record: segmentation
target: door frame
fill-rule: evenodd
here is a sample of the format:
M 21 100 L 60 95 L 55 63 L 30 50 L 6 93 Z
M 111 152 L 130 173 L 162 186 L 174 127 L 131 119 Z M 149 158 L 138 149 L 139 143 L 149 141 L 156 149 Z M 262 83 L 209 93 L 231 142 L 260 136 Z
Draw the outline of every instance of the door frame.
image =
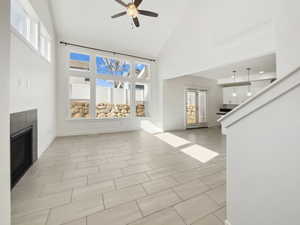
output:
M 197 123 L 192 125 L 188 125 L 187 122 L 187 114 L 186 110 L 187 102 L 187 92 L 195 92 L 195 93 L 203 91 L 206 92 L 206 121 L 207 119 L 207 100 L 208 92 L 209 90 L 205 88 L 187 87 L 185 87 L 184 90 L 184 125 L 185 129 L 202 128 L 206 128 L 208 127 L 208 123 L 207 121 L 202 123 Z M 198 94 L 196 94 L 196 102 L 197 106 L 199 102 L 198 99 Z M 196 112 L 197 120 L 199 119 L 199 112 L 197 107 L 197 114 Z

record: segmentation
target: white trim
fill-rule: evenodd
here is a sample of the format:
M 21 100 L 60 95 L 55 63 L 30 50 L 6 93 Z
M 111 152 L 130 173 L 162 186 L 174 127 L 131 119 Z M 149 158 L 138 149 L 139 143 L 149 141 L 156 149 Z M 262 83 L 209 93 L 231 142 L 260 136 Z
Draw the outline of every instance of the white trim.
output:
M 225 220 L 224 223 L 226 225 L 231 225 L 231 223 L 227 220 Z
M 26 35 L 23 34 L 17 30 L 14 26 L 11 21 L 10 25 L 10 29 L 13 34 L 27 45 L 32 50 L 36 53 L 42 58 L 50 64 L 52 60 L 52 49 L 53 41 L 48 31 L 41 20 L 38 16 L 35 10 L 32 6 L 30 2 L 31 1 L 26 0 L 19 2 L 21 1 L 16 2 L 22 9 L 23 10 L 26 17 L 26 25 L 27 23 L 26 31 Z M 42 34 L 41 32 L 41 28 L 43 28 L 48 35 L 47 40 L 47 44 L 49 44 L 48 49 L 48 55 L 46 56 L 43 55 L 41 50 L 41 38 Z M 30 39 L 31 35 L 30 31 L 31 29 L 32 23 L 36 23 L 37 27 L 36 33 L 37 31 L 36 47 L 33 43 L 32 44 Z M 15 10 L 12 6 L 11 10 Z
M 37 55 L 43 60 L 49 64 L 51 64 L 51 61 L 49 61 L 41 55 L 41 54 L 38 48 L 35 48 L 25 37 L 12 26 L 11 25 L 10 31 L 11 29 L 11 34 L 13 35 L 27 46 L 31 51 Z

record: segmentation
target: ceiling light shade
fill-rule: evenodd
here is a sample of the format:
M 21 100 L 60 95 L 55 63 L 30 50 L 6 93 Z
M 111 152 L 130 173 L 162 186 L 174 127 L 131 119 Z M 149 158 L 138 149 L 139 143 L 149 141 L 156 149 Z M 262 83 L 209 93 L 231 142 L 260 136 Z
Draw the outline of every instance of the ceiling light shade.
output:
M 248 81 L 250 84 L 248 86 L 248 90 L 247 95 L 248 97 L 252 96 L 251 88 L 250 75 L 251 68 L 247 68 L 248 74 Z
M 130 4 L 128 7 L 127 12 L 128 16 L 135 17 L 139 16 L 138 15 L 138 11 L 135 5 L 134 4 Z
M 234 80 L 235 83 L 236 81 L 237 76 L 236 75 L 237 71 L 235 69 L 233 72 L 233 76 L 232 76 Z M 232 96 L 235 97 L 237 96 L 236 90 L 234 86 L 233 89 Z

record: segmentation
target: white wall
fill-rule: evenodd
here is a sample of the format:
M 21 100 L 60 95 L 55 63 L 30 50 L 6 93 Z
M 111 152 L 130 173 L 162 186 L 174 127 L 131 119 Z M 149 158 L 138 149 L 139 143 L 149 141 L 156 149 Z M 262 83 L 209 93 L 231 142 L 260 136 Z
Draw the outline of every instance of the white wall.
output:
M 0 57 L 0 100 L 1 104 L 0 117 L 0 163 L 1 167 L 0 172 L 0 225 L 10 225 L 10 165 L 9 130 L 9 64 L 9 60 L 10 32 L 9 28 L 10 24 L 10 17 L 9 0 L 0 0 Z
M 276 22 L 277 46 L 277 66 L 278 76 L 281 77 L 286 75 L 294 70 L 300 66 L 300 60 L 299 62 L 300 54 L 300 46 L 299 42 L 300 38 L 300 31 L 299 33 L 300 25 L 300 12 L 299 14 L 300 2 L 297 0 L 279 0 L 278 14 Z
M 50 63 L 43 58 L 34 50 L 15 32 L 11 32 L 11 57 L 10 99 L 10 113 L 34 109 L 38 109 L 38 151 L 39 157 L 44 152 L 56 136 L 55 97 L 55 36 L 50 11 L 48 5 L 48 1 L 44 0 L 31 0 L 32 5 L 40 18 L 48 30 L 52 38 L 52 59 Z
M 71 120 L 68 118 L 69 96 L 68 90 L 69 74 L 66 70 L 68 66 L 68 58 L 69 48 L 61 45 L 57 45 L 57 63 L 58 67 L 57 80 L 57 136 L 63 136 L 76 135 L 89 134 L 108 133 L 126 131 L 136 130 L 140 129 L 140 118 L 133 118 L 111 119 L 87 119 Z M 151 72 L 152 78 L 150 82 L 151 90 L 150 94 L 149 99 L 152 104 L 149 105 L 150 117 L 151 115 L 150 121 L 153 117 L 154 122 L 158 124 L 160 119 L 158 115 L 157 117 L 157 112 L 156 108 L 159 97 L 157 93 L 158 81 L 157 74 L 156 63 L 151 63 Z M 73 48 L 73 51 L 77 51 L 81 52 L 85 50 L 78 48 L 80 49 Z M 126 60 L 133 62 L 134 58 L 126 57 Z M 93 79 L 90 80 L 93 82 Z M 94 78 L 93 76 L 90 78 Z
M 164 81 L 163 98 L 163 130 L 180 130 L 185 129 L 185 99 L 184 92 L 186 88 L 200 88 L 208 90 L 207 103 L 207 114 L 208 126 L 213 126 L 217 125 L 217 121 L 218 117 L 216 114 L 219 110 L 222 103 L 222 91 L 221 87 L 217 85 L 217 80 L 208 79 L 194 76 L 183 76 L 183 77 L 166 80 Z
M 273 0 L 251 0 L 231 0 L 225 1 L 205 0 L 199 1 L 190 1 L 190 5 L 183 18 L 161 51 L 160 57 L 159 74 L 167 79 L 176 76 L 195 73 L 212 68 L 229 64 L 260 56 L 266 55 L 275 52 L 275 36 L 273 18 L 275 5 Z
M 251 225 L 255 224 L 264 225 L 276 225 L 299 224 L 300 196 L 300 192 L 299 188 L 300 178 L 299 172 L 300 168 L 299 162 L 300 156 L 299 148 L 300 144 L 299 134 L 300 122 L 299 115 L 300 107 L 299 103 L 300 89 L 299 85 L 283 96 L 276 99 L 245 118 L 234 124 L 226 130 L 227 138 L 227 210 L 228 218 L 232 225 Z M 278 94 L 282 90 L 277 90 Z M 250 104 L 254 105 L 255 101 Z

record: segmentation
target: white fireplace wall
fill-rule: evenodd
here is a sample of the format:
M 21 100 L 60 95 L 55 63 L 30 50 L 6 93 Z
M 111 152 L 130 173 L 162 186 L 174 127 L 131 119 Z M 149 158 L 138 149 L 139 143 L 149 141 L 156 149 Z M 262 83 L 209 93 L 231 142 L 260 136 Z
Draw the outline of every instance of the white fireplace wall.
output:
M 38 109 L 38 152 L 39 156 L 46 150 L 56 136 L 55 91 L 55 34 L 52 21 L 51 13 L 49 8 L 48 1 L 44 0 L 31 0 L 30 2 L 41 20 L 49 32 L 52 39 L 52 58 L 50 63 L 41 56 L 32 48 L 15 32 L 11 32 L 11 59 L 10 98 L 10 113 L 19 112 L 35 109 Z

